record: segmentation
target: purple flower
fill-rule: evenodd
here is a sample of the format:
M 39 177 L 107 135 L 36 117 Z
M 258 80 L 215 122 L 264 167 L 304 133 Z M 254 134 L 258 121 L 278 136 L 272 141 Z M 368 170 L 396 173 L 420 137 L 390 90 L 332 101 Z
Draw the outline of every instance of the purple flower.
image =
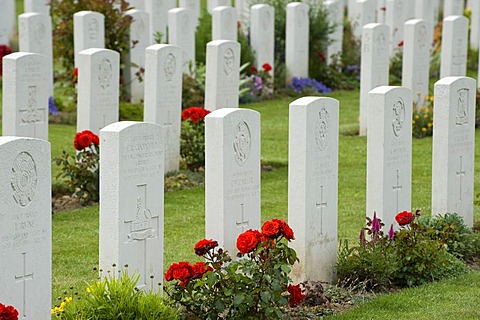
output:
M 262 78 L 258 76 L 254 76 L 254 84 L 257 91 L 261 91 L 263 88 L 263 83 Z
M 53 97 L 51 96 L 48 101 L 49 113 L 53 115 L 55 115 L 59 113 L 59 112 L 54 101 Z
M 376 212 L 374 212 L 374 215 L 372 221 L 372 232 L 374 233 L 378 233 L 380 231 L 381 227 L 379 219 L 377 219 L 376 214 Z
M 302 92 L 308 89 L 312 90 L 317 93 L 330 93 L 332 90 L 322 83 L 314 79 L 308 78 L 304 78 L 292 77 L 292 82 L 289 86 L 289 89 L 290 88 L 297 92 Z
M 388 234 L 390 241 L 394 241 L 395 235 L 394 229 L 393 228 L 393 224 L 392 224 L 390 229 L 388 233 Z
M 363 228 L 360 232 L 359 238 L 360 242 L 361 243 L 364 248 L 366 244 L 365 234 L 365 230 Z

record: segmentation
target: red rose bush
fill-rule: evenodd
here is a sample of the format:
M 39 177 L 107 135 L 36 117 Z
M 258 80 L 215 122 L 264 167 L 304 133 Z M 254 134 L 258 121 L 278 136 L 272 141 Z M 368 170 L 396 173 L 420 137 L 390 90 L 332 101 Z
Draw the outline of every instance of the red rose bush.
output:
M 200 107 L 191 107 L 183 110 L 181 117 L 182 117 L 180 145 L 180 153 L 182 160 L 187 168 L 191 170 L 196 170 L 205 166 L 205 118 L 210 112 L 210 111 Z
M 244 319 L 254 315 L 259 319 L 277 319 L 282 318 L 284 308 L 288 306 L 293 307 L 299 304 L 305 297 L 299 285 L 288 285 L 290 268 L 297 260 L 296 253 L 293 249 L 289 248 L 287 242 L 295 239 L 293 231 L 285 221 L 274 219 L 264 223 L 260 231 L 251 229 L 242 233 L 237 237 L 236 246 L 238 250 L 237 259 L 233 261 L 228 252 L 218 247 L 217 241 L 210 239 L 202 239 L 195 245 L 194 250 L 197 255 L 203 258 L 205 262 L 198 262 L 192 265 L 188 262 L 173 263 L 166 272 L 165 280 L 171 284 L 165 286 L 165 291 L 176 303 L 182 306 L 191 315 L 204 319 Z
M 53 159 L 57 165 L 61 166 L 62 171 L 61 175 L 68 189 L 71 191 L 72 195 L 81 199 L 86 202 L 96 202 L 99 198 L 99 147 L 100 143 L 98 135 L 97 135 L 87 129 L 76 134 L 73 141 L 73 145 L 76 151 L 76 156 L 73 156 L 64 151 L 62 157 Z
M 12 306 L 7 306 L 3 304 L 0 303 L 0 320 L 18 320 L 18 316 L 19 314 L 17 310 Z

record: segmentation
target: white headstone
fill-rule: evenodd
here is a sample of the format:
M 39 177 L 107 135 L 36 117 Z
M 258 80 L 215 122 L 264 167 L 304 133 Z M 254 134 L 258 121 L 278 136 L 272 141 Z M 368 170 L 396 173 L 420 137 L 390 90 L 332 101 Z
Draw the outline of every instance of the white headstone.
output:
M 412 97 L 410 88 L 383 86 L 373 89 L 369 94 L 368 131 L 367 140 L 367 198 L 366 202 L 367 216 L 373 217 L 374 211 L 385 225 L 385 230 L 389 229 L 392 224 L 398 228 L 395 222 L 395 216 L 402 211 L 411 211 L 411 187 L 412 165 Z
M 424 20 L 428 23 L 427 25 L 430 37 L 427 39 L 429 49 L 433 44 L 433 40 L 434 28 L 437 24 L 437 22 L 434 11 L 434 3 L 430 0 L 416 0 L 415 7 L 415 19 L 420 19 Z
M 287 5 L 286 19 L 287 23 L 286 30 L 286 45 L 285 58 L 287 83 L 291 82 L 292 78 L 295 77 L 303 78 L 308 77 L 309 60 L 309 8 L 306 4 L 298 2 L 292 2 Z
M 10 39 L 13 35 L 15 27 L 15 21 L 16 13 L 15 4 L 16 4 L 15 0 L 2 0 L 2 4 L 0 12 L 0 45 L 9 45 Z
M 32 320 L 51 320 L 52 258 L 51 172 L 51 161 L 50 144 L 46 141 L 37 139 L 14 137 L 0 137 L 0 203 L 0 299 L 1 303 L 14 306 L 19 311 L 19 319 Z
M 405 39 L 404 38 L 403 33 L 405 17 L 405 9 L 406 11 L 404 0 L 386 0 L 386 20 L 385 24 L 389 26 L 390 30 L 390 58 L 398 51 L 402 49 L 398 44 Z
M 368 106 L 369 100 L 368 95 L 369 91 L 376 87 L 381 86 L 388 85 L 389 77 L 389 28 L 387 25 L 371 23 L 363 27 L 363 37 L 361 53 L 361 71 L 360 90 L 360 128 L 359 133 L 362 137 L 367 134 L 367 120 L 369 111 Z
M 480 37 L 480 1 L 476 0 L 477 1 L 472 1 L 471 6 L 471 16 L 470 37 L 470 44 L 471 48 L 476 49 L 480 48 L 479 47 Z
M 235 0 L 235 8 L 237 12 L 237 16 L 240 23 L 240 29 L 244 34 L 248 34 L 248 31 L 251 25 L 250 26 L 251 18 L 251 7 L 255 2 L 256 1 L 248 0 Z
M 294 265 L 291 276 L 294 284 L 308 280 L 334 282 L 336 277 L 335 266 L 337 261 L 338 201 L 338 147 L 339 101 L 331 98 L 311 97 L 305 97 L 296 100 L 289 105 L 289 120 L 288 217 L 288 223 L 295 232 L 295 240 L 289 245 L 296 250 L 300 262 Z
M 199 23 L 199 18 L 201 14 L 200 1 L 196 0 L 179 0 L 179 7 L 184 7 L 182 8 L 190 9 L 192 12 L 194 21 L 195 27 L 197 27 Z
M 335 27 L 334 31 L 328 35 L 332 42 L 328 45 L 327 50 L 327 62 L 329 65 L 332 61 L 332 55 L 340 55 L 342 51 L 343 39 L 343 29 L 344 9 L 343 0 L 330 0 L 323 3 L 328 13 L 329 21 L 334 23 Z
M 208 43 L 207 47 L 205 91 L 205 109 L 213 111 L 222 108 L 237 108 L 239 101 L 239 78 L 240 56 L 240 43 L 226 40 L 216 40 Z
M 474 176 L 475 136 L 475 117 L 476 85 L 474 79 L 465 77 L 446 77 L 435 83 L 435 99 L 433 140 L 432 163 L 432 214 L 456 213 L 463 217 L 464 221 L 469 227 L 473 227 Z
M 405 8 L 404 13 L 404 21 L 415 19 L 416 14 L 415 9 L 416 11 L 416 4 L 417 0 L 404 0 L 404 4 Z
M 405 37 L 403 51 L 402 86 L 412 89 L 412 96 L 414 105 L 418 108 L 425 105 L 425 98 L 429 93 L 429 77 L 430 55 L 430 46 L 428 40 L 432 37 L 430 32 L 432 29 L 430 23 L 424 20 L 416 19 L 406 21 L 404 32 Z
M 128 0 L 129 6 L 129 8 L 141 10 L 145 10 L 145 1 L 147 0 Z
M 105 48 L 105 36 L 104 15 L 100 13 L 91 11 L 81 11 L 74 14 L 74 40 L 75 62 L 75 66 L 78 67 L 79 52 L 86 49 L 93 48 Z
M 143 290 L 161 291 L 157 283 L 163 283 L 164 214 L 164 147 L 163 132 L 162 127 L 154 123 L 126 122 L 117 122 L 102 129 L 100 133 L 101 144 L 100 153 L 100 208 L 99 263 L 104 272 L 112 269 L 112 265 L 116 263 L 117 269 L 127 264 L 129 271 L 141 275 L 136 287 Z
M 50 86 L 47 68 L 48 62 L 45 56 L 33 53 L 17 52 L 3 57 L 3 87 L 2 120 L 3 125 L 2 130 L 2 135 L 29 137 L 48 140 L 48 103 Z
M 386 0 L 377 0 L 377 10 L 376 8 L 377 14 L 377 18 L 376 22 L 379 23 L 384 24 L 386 19 Z
M 274 21 L 275 23 L 274 14 L 274 8 L 271 6 L 263 4 L 259 4 L 251 6 L 251 18 L 250 39 L 250 43 L 255 55 L 255 65 L 259 70 L 267 62 L 272 68 L 270 74 L 273 80 L 274 74 L 274 62 L 275 64 L 274 55 Z
M 444 0 L 444 7 L 443 14 L 444 18 L 454 15 L 463 15 L 465 2 L 464 0 Z
M 51 19 L 49 15 L 41 13 L 25 13 L 19 15 L 19 50 L 22 52 L 27 52 L 40 54 L 45 56 L 47 60 L 47 64 L 46 68 L 49 87 L 49 97 L 53 95 L 53 59 L 52 36 L 52 30 Z
M 352 27 L 353 34 L 356 38 L 361 40 L 362 34 L 362 28 L 367 24 L 376 22 L 376 13 L 377 5 L 376 0 L 351 0 L 352 2 L 349 7 L 348 17 L 351 23 Z
M 149 45 L 157 43 L 158 36 L 161 35 L 161 43 L 167 43 L 167 35 L 168 13 L 170 9 L 176 8 L 176 0 L 145 0 L 145 10 L 149 15 L 149 24 L 150 36 Z
M 45 14 L 50 15 L 50 3 L 49 5 L 50 0 L 24 0 L 24 11 L 25 13 L 32 12 L 44 13 Z
M 91 48 L 80 52 L 79 57 L 78 78 L 77 127 L 77 131 L 89 130 L 98 134 L 101 128 L 118 121 L 119 117 L 119 61 L 120 57 L 118 52 L 107 49 L 101 49 Z
M 205 217 L 206 238 L 213 238 L 235 258 L 237 251 L 236 246 L 236 239 L 239 234 L 249 229 L 259 229 L 261 217 L 260 204 L 260 114 L 256 111 L 247 109 L 225 108 L 213 112 L 205 117 L 205 185 L 206 206 Z
M 441 57 L 440 78 L 451 76 L 466 76 L 468 41 L 468 19 L 463 16 L 449 16 L 443 20 L 443 22 Z
M 231 6 L 231 0 L 207 0 L 207 9 L 210 14 L 212 14 L 213 9 L 220 6 Z
M 178 64 L 183 67 L 183 72 L 189 74 L 192 69 L 193 72 L 195 65 L 195 30 L 196 28 L 193 17 L 193 13 L 191 10 L 183 8 L 176 8 L 170 10 L 168 14 L 168 22 L 169 26 L 168 30 L 169 36 L 168 36 L 170 44 L 175 45 L 181 48 L 183 54 L 179 57 Z
M 149 17 L 148 12 L 132 9 L 125 13 L 133 18 L 130 28 L 129 40 L 130 46 L 129 54 L 126 58 L 126 66 L 124 70 L 124 77 L 126 93 L 130 98 L 131 103 L 140 103 L 144 97 L 144 83 L 139 79 L 144 75 L 138 76 L 144 70 L 145 60 L 145 50 L 150 44 Z
M 179 47 L 171 45 L 164 45 L 158 44 L 150 46 L 146 49 L 145 95 L 144 122 L 152 122 L 163 126 L 165 137 L 165 172 L 179 170 L 180 139 L 182 98 L 182 53 Z
M 221 6 L 219 7 L 215 7 L 212 11 L 212 40 L 226 40 L 237 41 L 237 31 L 238 33 L 237 24 L 237 13 L 235 9 L 231 7 L 227 6 Z

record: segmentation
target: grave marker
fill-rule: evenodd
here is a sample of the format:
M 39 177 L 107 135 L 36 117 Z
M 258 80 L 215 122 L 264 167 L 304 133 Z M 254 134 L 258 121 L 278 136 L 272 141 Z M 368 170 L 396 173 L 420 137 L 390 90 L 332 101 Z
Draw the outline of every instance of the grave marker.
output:
M 0 138 L 0 199 L 0 302 L 6 305 L 12 305 L 19 311 L 19 319 L 32 320 L 44 320 L 51 319 L 52 259 L 51 164 L 50 142 L 38 139 L 5 136 Z
M 192 69 L 194 71 L 195 63 L 195 26 L 193 18 L 193 14 L 189 9 L 181 8 L 170 9 L 168 15 L 169 27 L 168 31 L 169 35 L 169 43 L 177 46 L 181 48 L 183 54 L 178 58 L 179 66 L 183 66 L 183 73 L 190 74 Z
M 126 58 L 126 66 L 124 70 L 125 90 L 130 99 L 131 103 L 140 103 L 144 97 L 144 83 L 140 82 L 138 74 L 144 70 L 145 62 L 145 50 L 150 43 L 149 16 L 147 12 L 135 9 L 131 9 L 126 12 L 127 15 L 131 16 L 133 20 L 130 26 L 130 31 L 129 38 L 130 48 L 129 53 Z
M 224 108 L 213 112 L 205 117 L 205 161 L 206 229 L 206 238 L 213 238 L 234 257 L 238 251 L 236 247 L 236 239 L 239 234 L 249 229 L 260 229 L 260 114 L 254 110 L 231 108 Z
M 444 18 L 448 17 L 449 16 L 459 15 L 463 15 L 465 2 L 463 1 L 465 0 L 444 0 L 444 8 L 443 13 Z
M 150 33 L 149 42 L 147 45 L 158 43 L 157 39 L 161 36 L 161 43 L 167 43 L 167 36 L 168 14 L 169 10 L 176 8 L 176 0 L 145 0 L 145 10 L 149 15 L 149 31 Z M 169 39 L 168 38 L 168 43 L 171 43 Z
M 328 13 L 330 21 L 336 24 L 334 31 L 328 36 L 332 41 L 327 48 L 327 63 L 330 64 L 332 63 L 332 56 L 340 56 L 342 51 L 343 35 L 343 20 L 344 10 L 343 1 L 339 0 L 330 0 L 323 3 Z
M 48 62 L 45 56 L 33 53 L 17 52 L 3 57 L 3 87 L 2 120 L 3 126 L 2 131 L 2 135 L 30 137 L 48 140 L 48 102 L 50 91 L 50 86 L 47 68 Z
M 451 76 L 466 76 L 466 69 L 468 42 L 468 19 L 463 16 L 449 16 L 443 20 L 442 43 L 441 57 L 440 78 Z
M 405 19 L 406 3 L 402 0 L 386 0 L 386 20 L 385 24 L 389 26 L 390 30 L 390 57 L 393 57 L 397 51 L 402 49 L 399 43 L 404 40 L 403 32 Z
M 179 7 L 184 7 L 182 8 L 190 9 L 192 13 L 192 17 L 194 20 L 195 29 L 199 24 L 199 19 L 201 10 L 200 5 L 200 1 L 196 0 L 179 0 Z
M 41 13 L 25 13 L 19 15 L 19 50 L 22 52 L 27 52 L 40 54 L 46 57 L 47 63 L 46 69 L 49 87 L 48 91 L 49 97 L 53 97 L 53 60 L 52 37 L 52 32 L 51 19 L 49 15 Z
M 112 50 L 91 48 L 84 50 L 79 53 L 77 112 L 77 131 L 89 130 L 98 134 L 101 128 L 118 121 L 119 117 L 119 71 L 120 65 L 118 52 Z
M 208 43 L 207 48 L 205 95 L 205 108 L 211 111 L 222 108 L 238 108 L 239 90 L 240 45 L 238 42 L 223 40 L 216 40 Z
M 250 39 L 250 43 L 255 54 L 256 66 L 260 71 L 264 63 L 268 63 L 273 69 L 269 72 L 273 82 L 274 74 L 274 21 L 274 8 L 271 6 L 263 4 L 258 4 L 251 7 L 251 18 Z
M 376 19 L 376 12 L 377 6 L 375 0 L 352 0 L 349 3 L 349 10 L 348 17 L 352 25 L 352 29 L 353 33 L 356 38 L 361 40 L 362 34 L 362 27 L 370 23 L 375 23 Z
M 294 2 L 287 5 L 286 20 L 287 20 L 286 35 L 286 46 L 285 59 L 287 78 L 287 83 L 291 82 L 293 77 L 308 77 L 309 40 L 309 8 L 306 4 L 298 2 Z
M 475 108 L 476 86 L 474 79 L 465 77 L 447 77 L 435 82 L 435 99 L 433 140 L 432 163 L 432 214 L 456 213 L 463 217 L 464 221 L 469 227 L 473 227 L 474 176 L 475 132 Z
M 369 91 L 378 86 L 388 85 L 389 69 L 389 27 L 386 25 L 372 23 L 363 27 L 363 36 L 361 52 L 361 61 L 360 100 L 360 129 L 359 133 L 362 137 L 367 134 L 368 102 L 368 95 Z
M 289 245 L 296 250 L 300 262 L 295 264 L 291 275 L 295 284 L 306 280 L 335 282 L 336 276 L 335 267 L 337 258 L 338 174 L 338 129 L 339 101 L 331 98 L 305 97 L 296 100 L 290 104 L 289 119 L 289 179 L 288 222 L 294 231 L 296 239 Z
M 100 236 L 99 259 L 100 267 L 105 272 L 112 269 L 112 263 L 121 266 L 128 264 L 128 272 L 141 274 L 136 288 L 147 291 L 162 291 L 157 283 L 163 283 L 164 213 L 164 150 L 163 129 L 158 124 L 125 121 L 112 124 L 100 130 L 101 147 L 100 152 Z
M 171 45 L 157 45 L 149 46 L 146 50 L 145 95 L 144 122 L 152 122 L 163 126 L 165 137 L 165 172 L 179 170 L 180 139 L 182 100 L 182 53 L 179 47 Z
M 229 6 L 221 6 L 219 7 L 215 7 L 212 11 L 212 40 L 226 40 L 237 41 L 237 13 L 235 9 Z
M 213 9 L 220 6 L 231 6 L 231 0 L 207 0 L 207 10 L 209 14 L 212 14 Z
M 378 23 L 385 24 L 386 14 L 386 0 L 377 0 L 377 9 L 376 7 L 377 16 L 376 23 Z
M 49 0 L 24 0 L 24 12 L 26 13 L 31 12 L 35 12 L 42 13 L 48 15 L 50 15 L 50 9 Z
M 74 14 L 74 40 L 75 62 L 75 66 L 78 67 L 79 52 L 86 49 L 93 48 L 105 48 L 105 38 L 104 15 L 100 13 L 91 11 L 81 11 Z
M 369 96 L 367 148 L 367 216 L 373 217 L 374 211 L 385 225 L 384 231 L 388 230 L 392 224 L 398 229 L 398 226 L 395 221 L 395 216 L 402 211 L 411 211 L 411 186 L 412 164 L 412 95 L 410 89 L 402 87 L 381 86 L 370 91 Z
M 473 49 L 477 49 L 479 48 L 480 36 L 480 1 L 472 1 L 471 4 L 471 16 L 470 37 L 470 44 Z
M 416 19 L 405 22 L 405 39 L 403 49 L 402 86 L 412 89 L 413 101 L 414 105 L 418 108 L 422 106 L 426 106 L 425 96 L 428 96 L 430 56 L 430 49 L 429 40 L 433 36 L 429 33 L 432 29 L 430 23 L 424 20 Z
M 15 0 L 2 0 L 2 10 L 0 10 L 0 45 L 9 45 L 11 36 L 13 36 L 15 27 L 15 19 L 16 15 L 15 8 Z

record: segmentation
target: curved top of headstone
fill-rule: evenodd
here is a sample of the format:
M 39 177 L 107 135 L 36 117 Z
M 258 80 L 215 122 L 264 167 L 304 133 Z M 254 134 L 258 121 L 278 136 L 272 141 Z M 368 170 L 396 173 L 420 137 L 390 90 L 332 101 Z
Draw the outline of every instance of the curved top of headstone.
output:
M 38 16 L 45 17 L 49 17 L 49 15 L 45 13 L 37 12 L 27 12 L 19 15 L 18 18 L 28 18 Z
M 260 10 L 258 9 L 269 8 L 273 8 L 273 7 L 267 4 L 254 4 L 256 5 L 252 5 L 250 8 L 251 10 L 253 9 Z
M 454 22 L 457 21 L 461 21 L 468 22 L 468 18 L 462 15 L 451 15 L 444 18 L 444 22 L 450 21 Z
M 45 59 L 46 61 L 46 57 L 44 55 L 28 52 L 15 52 L 13 53 L 12 53 L 3 57 L 4 60 L 17 60 L 26 59 L 34 57 L 38 59 Z
M 475 79 L 469 77 L 461 76 L 448 76 L 450 77 L 445 77 L 439 80 L 434 84 L 437 85 L 451 85 L 459 81 L 463 81 L 470 82 L 470 84 L 474 87 L 476 82 Z
M 212 12 L 215 12 L 229 10 L 236 10 L 233 7 L 229 6 L 215 6 L 217 7 L 213 8 Z
M 292 3 L 288 3 L 287 7 L 294 8 L 301 7 L 305 7 L 307 9 L 309 8 L 308 4 L 300 2 L 290 2 Z
M 210 46 L 220 46 L 228 44 L 228 45 L 235 46 L 239 48 L 240 48 L 240 44 L 236 41 L 228 40 L 214 40 L 207 43 L 207 47 Z
M 398 86 L 379 86 L 369 91 L 369 94 L 388 94 L 397 93 L 400 91 L 407 91 L 411 92 L 411 89 L 406 87 Z
M 146 50 L 150 51 L 155 52 L 159 51 L 163 49 L 176 50 L 181 50 L 181 48 L 179 46 L 171 44 L 154 44 L 147 47 Z
M 102 54 L 109 53 L 114 54 L 114 55 L 119 57 L 120 56 L 119 52 L 110 49 L 98 48 L 87 48 L 89 49 L 85 49 L 79 52 L 80 55 L 89 55 Z
M 363 29 L 373 29 L 382 27 L 383 28 L 389 28 L 389 26 L 385 24 L 377 23 L 369 23 L 365 25 L 364 24 Z
M 413 25 L 421 23 L 428 23 L 428 21 L 423 19 L 410 19 L 405 22 L 405 25 Z
M 157 124 L 150 122 L 127 121 L 119 121 L 121 122 L 116 122 L 109 125 L 105 127 L 100 130 L 100 133 L 105 132 L 121 132 L 130 128 L 138 126 L 142 126 L 147 127 L 147 126 L 160 127 L 161 129 L 161 126 Z
M 36 143 L 42 143 L 50 145 L 50 142 L 42 139 L 27 137 L 9 136 L 0 136 L 0 145 L 4 145 L 13 141 L 21 140 L 26 141 L 24 140 L 33 141 L 39 141 Z
M 101 13 L 94 11 L 79 11 L 74 14 L 74 18 L 76 16 L 80 16 L 95 15 L 102 19 L 104 18 L 104 15 Z
M 173 8 L 169 10 L 168 11 L 169 15 L 171 13 L 178 13 L 187 12 L 187 13 L 191 11 L 190 9 L 182 7 L 177 7 L 179 8 Z
M 325 101 L 326 102 L 334 102 L 338 104 L 339 102 L 338 100 L 333 98 L 327 97 L 308 96 L 306 97 L 302 97 L 297 99 L 290 104 L 290 106 L 295 106 L 293 107 L 301 106 L 305 106 L 309 105 L 313 103 Z
M 244 114 L 254 114 L 258 115 L 258 118 L 261 114 L 257 111 L 249 109 L 231 108 L 222 108 L 214 111 L 213 111 L 206 116 L 206 118 L 224 118 L 238 113 L 239 114 L 243 113 Z

